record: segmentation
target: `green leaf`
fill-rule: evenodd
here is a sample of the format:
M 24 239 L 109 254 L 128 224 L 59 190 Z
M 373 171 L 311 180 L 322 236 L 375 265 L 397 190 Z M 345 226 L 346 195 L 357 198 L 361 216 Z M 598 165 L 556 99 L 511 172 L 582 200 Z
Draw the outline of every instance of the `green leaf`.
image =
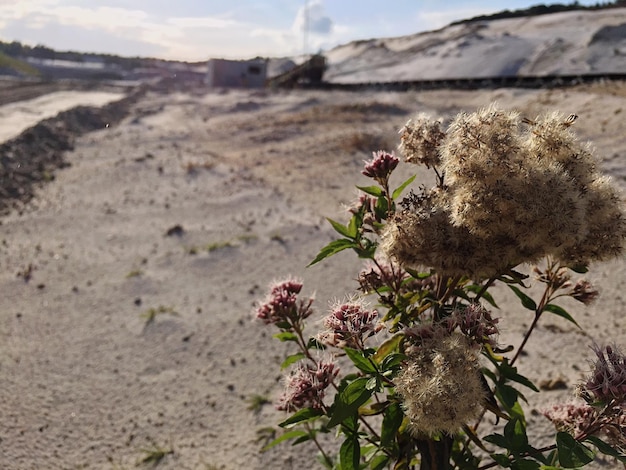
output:
M 370 462 L 370 469 L 373 470 L 382 470 L 386 468 L 389 463 L 389 457 L 383 454 L 384 455 L 379 455 L 373 458 Z
M 399 350 L 399 346 L 401 342 L 404 338 L 404 335 L 400 334 L 396 334 L 391 338 L 382 343 L 378 348 L 376 352 L 372 357 L 373 361 L 377 364 L 380 365 L 383 360 L 391 353 Z
M 584 274 L 588 272 L 588 268 L 587 266 L 583 264 L 579 264 L 579 265 L 570 266 L 569 269 L 579 274 Z
M 372 364 L 371 360 L 363 356 L 361 352 L 357 350 L 349 348 L 344 348 L 345 353 L 352 361 L 357 368 L 362 371 L 366 373 L 372 374 L 377 372 L 376 368 Z
M 482 439 L 484 440 L 499 447 L 506 448 L 508 447 L 508 443 L 504 436 L 499 434 L 491 434 L 486 436 Z
M 284 369 L 286 368 L 292 364 L 306 357 L 303 353 L 297 353 L 295 354 L 289 355 L 282 363 L 280 367 L 282 368 L 280 369 Z
M 533 460 L 525 459 L 521 459 L 519 460 L 515 460 L 511 465 L 511 469 L 516 470 L 539 470 L 541 466 L 539 462 Z
M 316 257 L 307 267 L 309 267 L 321 261 L 326 258 L 346 249 L 351 248 L 357 248 L 359 245 L 352 240 L 346 239 L 339 239 L 331 242 L 320 250 L 320 253 Z
M 491 305 L 495 308 L 499 308 L 499 307 L 495 302 L 491 294 L 486 290 L 481 294 L 481 298 L 483 298 Z M 483 288 L 483 286 L 474 284 L 473 285 L 469 285 L 465 287 L 465 289 L 476 294 L 478 294 Z
M 378 377 L 373 376 L 375 377 L 370 377 L 366 383 L 366 389 L 375 392 L 380 389 Z
M 577 441 L 567 432 L 558 432 L 556 438 L 559 461 L 562 466 L 566 468 L 575 468 L 583 466 L 591 462 L 594 458 L 594 452 L 590 449 Z
M 292 443 L 292 447 L 293 446 L 312 440 L 312 436 L 308 434 L 306 435 L 298 438 Z
M 510 461 L 507 455 L 501 454 L 490 454 L 491 458 L 500 466 L 504 468 L 510 468 Z
M 407 357 L 405 354 L 398 353 L 394 353 L 387 356 L 383 361 L 381 365 L 381 370 L 384 372 L 398 368 Z
M 537 308 L 535 301 L 521 291 L 518 287 L 508 284 L 508 286 L 517 296 L 521 301 L 522 305 L 526 308 L 535 312 Z
M 332 428 L 352 416 L 356 416 L 359 407 L 367 402 L 374 391 L 367 388 L 369 378 L 365 377 L 361 377 L 351 382 L 342 390 L 336 394 L 333 406 L 332 416 L 328 424 L 328 428 Z
M 340 449 L 340 464 L 342 470 L 359 470 L 360 452 L 360 447 L 358 437 L 359 435 L 353 434 L 344 441 Z
M 377 197 L 383 196 L 384 195 L 383 191 L 380 187 L 376 186 L 356 186 L 358 189 L 370 195 Z
M 539 392 L 539 390 L 530 380 L 523 376 L 517 373 L 517 367 L 511 366 L 506 362 L 502 362 L 498 368 L 502 375 L 508 379 L 515 382 L 519 383 L 527 387 L 536 392 Z
M 507 423 L 504 430 L 504 435 L 508 444 L 507 449 L 518 454 L 526 449 L 528 445 L 528 440 L 524 424 L 521 420 L 514 418 Z
M 328 221 L 334 229 L 337 232 L 341 235 L 348 238 L 354 239 L 356 235 L 356 232 L 355 234 L 351 234 L 350 229 L 342 224 L 329 218 L 327 218 Z
M 496 388 L 495 393 L 502 405 L 508 410 L 510 410 L 514 406 L 517 401 L 519 395 L 518 391 L 514 388 L 508 385 L 504 384 L 498 384 Z
M 297 341 L 297 335 L 293 333 L 289 332 L 279 332 L 281 333 L 274 334 L 273 337 L 281 341 L 282 342 L 293 341 Z
M 326 346 L 317 339 L 313 337 L 310 337 L 307 343 L 307 349 L 312 349 L 325 350 Z
M 404 416 L 400 404 L 396 403 L 392 403 L 384 412 L 381 431 L 381 447 L 390 447 L 395 441 L 396 434 L 402 423 Z
M 608 444 L 603 441 L 599 438 L 595 436 L 590 436 L 586 438 L 586 441 L 590 442 L 602 453 L 613 457 L 617 459 L 622 463 L 626 463 L 626 455 L 622 453 Z
M 348 224 L 348 233 L 349 233 L 348 237 L 352 239 L 356 239 L 359 232 L 359 228 L 363 225 L 363 216 L 360 212 L 353 215 Z
M 414 181 L 417 175 L 413 175 L 404 182 L 396 189 L 393 191 L 392 195 L 392 199 L 394 200 L 398 198 L 406 187 Z
M 279 424 L 279 426 L 284 428 L 295 424 L 316 419 L 324 413 L 320 410 L 310 408 L 306 408 L 298 411 L 288 418 Z
M 408 267 L 404 267 L 405 271 L 410 274 L 410 275 L 416 279 L 425 279 L 432 276 L 434 274 L 431 272 L 421 272 L 421 273 L 415 270 Z
M 308 436 L 307 432 L 300 430 L 292 430 L 282 434 L 281 436 L 275 439 L 260 450 L 263 452 L 266 451 L 280 443 L 290 439 L 300 438 L 304 436 Z
M 582 330 L 582 329 L 566 310 L 559 306 L 554 304 L 549 304 L 545 306 L 544 310 L 555 314 L 571 322 L 575 325 Z

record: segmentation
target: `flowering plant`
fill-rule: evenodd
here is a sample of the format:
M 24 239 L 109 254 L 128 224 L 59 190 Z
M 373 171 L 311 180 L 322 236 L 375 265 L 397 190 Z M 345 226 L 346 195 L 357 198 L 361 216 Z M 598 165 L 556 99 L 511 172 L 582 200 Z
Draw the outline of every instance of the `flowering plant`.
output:
M 292 367 L 277 407 L 292 414 L 279 425 L 286 431 L 266 447 L 291 439 L 296 444 L 311 441 L 317 446 L 323 466 L 335 469 L 404 469 L 493 468 L 534 469 L 571 468 L 588 465 L 599 451 L 626 463 L 626 357 L 614 346 L 594 346 L 597 359 L 587 381 L 579 385 L 577 402 L 559 405 L 543 413 L 556 426 L 555 443 L 538 448 L 530 443 L 523 406 L 525 390 L 539 391 L 532 381 L 517 372 L 516 363 L 542 315 L 555 314 L 577 325 L 575 319 L 554 301 L 566 296 L 588 304 L 598 295 L 588 280 L 572 278 L 585 273 L 590 262 L 621 256 L 626 238 L 626 219 L 617 189 L 599 172 L 590 147 L 578 140 L 570 128 L 576 116 L 544 115 L 532 121 L 493 106 L 471 113 L 460 113 L 444 131 L 442 123 L 419 114 L 402 128 L 400 149 L 408 163 L 421 164 L 433 170 L 437 184 L 400 196 L 414 180 L 414 176 L 392 191 L 389 178 L 400 162 L 392 153 L 378 151 L 362 172 L 376 184 L 359 188 L 361 195 L 347 224 L 328 220 L 341 237 L 324 247 L 310 265 L 349 248 L 368 263 L 358 277 L 360 294 L 335 304 L 322 322 L 323 330 L 313 337 L 305 336 L 305 319 L 312 314 L 312 299 L 299 299 L 303 285 L 295 279 L 274 283 L 267 298 L 257 306 L 257 317 L 281 330 L 274 337 L 294 344 L 298 350 L 284 360 L 282 368 Z M 518 347 L 498 343 L 499 322 L 490 309 L 498 307 L 490 291 L 495 284 L 507 285 L 534 317 Z M 335 431 L 342 441 L 336 456 L 325 449 L 319 435 Z M 527 292 L 533 278 L 544 290 L 537 302 Z M 479 427 L 489 414 L 497 421 L 487 436 Z M 376 298 L 376 310 L 367 306 L 366 295 Z M 523 265 L 535 265 L 531 274 L 524 274 Z

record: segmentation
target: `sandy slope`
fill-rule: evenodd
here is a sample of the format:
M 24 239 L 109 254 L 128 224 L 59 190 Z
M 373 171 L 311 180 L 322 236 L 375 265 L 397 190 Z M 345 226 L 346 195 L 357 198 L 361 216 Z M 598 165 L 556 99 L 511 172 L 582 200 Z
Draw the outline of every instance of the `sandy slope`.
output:
M 27 100 L 0 106 L 0 142 L 16 137 L 25 129 L 34 125 L 41 120 L 54 116 L 58 113 L 80 105 L 85 106 L 102 106 L 112 101 L 120 100 L 124 93 L 118 93 L 98 91 L 85 92 L 79 91 L 59 91 Z
M 357 94 L 309 92 L 242 92 L 195 94 L 146 95 L 122 124 L 80 137 L 67 157 L 71 163 L 26 206 L 3 218 L 0 227 L 0 468 L 10 470 L 53 468 L 131 468 L 144 456 L 141 450 L 157 445 L 174 451 L 160 462 L 159 468 L 200 469 L 213 465 L 227 469 L 304 468 L 312 447 L 282 447 L 260 455 L 257 430 L 275 424 L 283 415 L 266 406 L 257 415 L 247 409 L 247 399 L 255 393 L 275 398 L 281 391 L 278 365 L 287 348 L 270 337 L 273 331 L 251 320 L 251 308 L 270 280 L 293 273 L 305 279 L 305 292 L 316 292 L 318 315 L 324 313 L 328 300 L 354 290 L 358 262 L 346 252 L 314 268 L 303 268 L 333 235 L 322 217 L 344 218 L 342 206 L 354 197 L 353 185 L 367 182 L 360 174 L 361 161 L 380 146 L 396 147 L 397 130 L 415 110 L 448 116 L 497 100 L 502 106 L 518 108 L 528 115 L 555 108 L 580 115 L 577 127 L 583 136 L 593 139 L 607 167 L 622 186 L 626 186 L 625 91 L 623 84 L 562 91 L 501 90 L 486 92 L 371 93 Z M 538 331 L 519 367 L 538 382 L 563 376 L 570 389 L 543 393 L 547 401 L 565 398 L 586 369 L 587 345 L 593 338 L 626 342 L 623 313 L 626 263 L 622 260 L 594 268 L 592 276 L 604 293 L 600 301 L 588 308 L 567 304 L 590 337 L 559 321 L 548 318 Z M 529 318 L 506 293 L 498 291 L 505 341 L 517 342 Z M 160 306 L 175 313 L 160 313 L 150 323 L 141 315 Z M 545 421 L 535 438 L 549 435 L 550 428 Z M 166 235 L 177 224 L 180 234 Z M 544 422 L 532 412 L 531 421 Z M 540 405 L 529 395 L 533 409 Z M 414 168 L 402 169 L 407 176 Z
M 626 73 L 626 7 L 591 11 L 572 11 L 528 17 L 473 22 L 447 26 L 438 30 L 406 36 L 358 41 L 339 46 L 327 52 L 329 68 L 324 78 L 329 81 L 347 83 L 374 81 L 410 80 L 459 77 L 463 78 L 520 75 L 572 74 L 609 72 Z

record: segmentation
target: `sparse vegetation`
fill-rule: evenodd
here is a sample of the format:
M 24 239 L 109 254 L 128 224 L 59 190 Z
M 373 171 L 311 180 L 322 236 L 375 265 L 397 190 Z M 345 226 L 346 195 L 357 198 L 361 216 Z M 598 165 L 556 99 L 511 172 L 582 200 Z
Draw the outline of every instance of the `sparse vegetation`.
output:
M 141 318 L 145 319 L 144 327 L 146 327 L 153 323 L 158 315 L 163 314 L 168 314 L 178 316 L 179 314 L 171 307 L 161 305 L 156 308 L 150 308 L 145 312 L 141 314 Z
M 162 447 L 154 443 L 151 448 L 140 449 L 145 455 L 138 461 L 138 465 L 150 465 L 155 468 L 166 456 L 175 453 L 171 448 Z
M 253 394 L 247 398 L 248 405 L 247 409 L 257 414 L 259 413 L 264 405 L 272 403 L 271 401 L 267 396 L 257 394 Z
M 350 153 L 370 153 L 372 149 L 380 149 L 389 147 L 389 143 L 381 135 L 369 133 L 369 132 L 356 131 L 344 137 L 341 142 L 340 147 L 343 152 Z
M 127 278 L 131 278 L 138 277 L 142 276 L 144 273 L 141 269 L 133 269 L 127 273 L 125 277 Z

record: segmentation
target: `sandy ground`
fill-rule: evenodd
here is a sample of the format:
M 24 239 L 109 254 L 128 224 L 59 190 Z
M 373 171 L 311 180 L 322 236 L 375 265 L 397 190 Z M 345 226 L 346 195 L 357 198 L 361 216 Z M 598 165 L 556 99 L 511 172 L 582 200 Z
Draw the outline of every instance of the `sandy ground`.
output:
M 88 91 L 59 91 L 23 101 L 7 104 L 0 106 L 0 141 L 8 140 L 17 136 L 25 129 L 34 125 L 40 121 L 77 106 L 102 106 L 110 102 L 121 99 L 124 95 L 123 93 Z
M 318 317 L 311 319 L 312 328 L 331 300 L 355 291 L 359 262 L 347 252 L 309 269 L 304 267 L 333 236 L 324 216 L 346 220 L 343 206 L 355 197 L 354 185 L 367 183 L 359 169 L 372 150 L 397 146 L 397 130 L 413 112 L 423 111 L 446 117 L 497 101 L 501 106 L 519 109 L 527 116 L 554 109 L 580 115 L 576 126 L 582 136 L 593 140 L 605 167 L 622 187 L 626 186 L 626 85 L 602 85 L 569 91 L 501 90 L 478 92 L 435 91 L 423 93 L 221 92 L 161 94 L 148 93 L 121 124 L 80 137 L 66 157 L 72 166 L 56 172 L 55 180 L 40 188 L 34 200 L 0 220 L 0 469 L 133 469 L 154 446 L 170 451 L 157 466 L 166 469 L 225 469 L 310 468 L 311 446 L 281 446 L 261 455 L 257 431 L 276 424 L 284 415 L 266 404 L 257 414 L 247 409 L 249 398 L 257 393 L 275 399 L 281 391 L 279 364 L 288 348 L 271 338 L 272 330 L 252 320 L 253 301 L 264 295 L 267 282 L 292 274 L 304 278 L 306 293 L 316 292 Z M 598 303 L 588 307 L 565 303 L 587 334 L 551 317 L 542 322 L 519 365 L 522 372 L 538 382 L 562 378 L 569 388 L 541 393 L 542 402 L 529 391 L 529 421 L 540 424 L 533 437 L 539 442 L 551 434 L 550 425 L 535 410 L 570 395 L 575 384 L 586 372 L 591 340 L 626 342 L 624 308 L 626 262 L 622 260 L 592 267 L 591 276 L 603 293 Z M 517 344 L 531 319 L 504 290 L 496 290 L 503 330 L 501 342 Z M 145 315 L 151 309 L 164 310 L 149 321 Z M 429 175 L 420 173 L 418 181 L 432 183 Z M 416 169 L 407 166 L 400 173 L 407 175 Z

